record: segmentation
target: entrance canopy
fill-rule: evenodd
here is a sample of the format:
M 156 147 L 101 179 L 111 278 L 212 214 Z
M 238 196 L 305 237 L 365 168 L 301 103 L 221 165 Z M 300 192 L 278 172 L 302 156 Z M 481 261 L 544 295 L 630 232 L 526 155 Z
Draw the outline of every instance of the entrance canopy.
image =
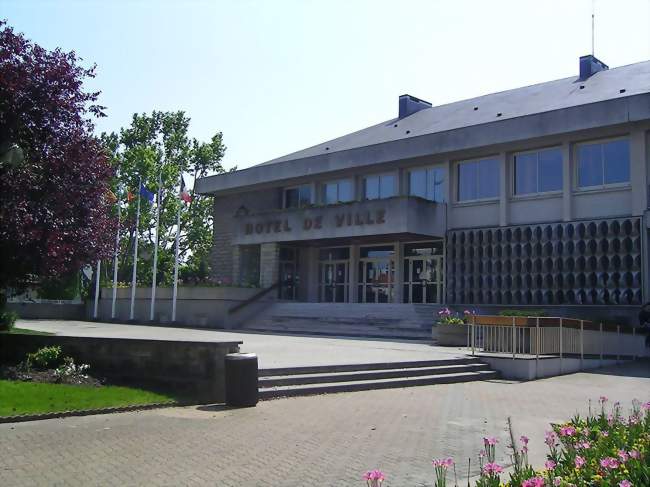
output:
M 446 229 L 445 212 L 445 205 L 414 197 L 397 197 L 387 199 L 355 202 L 328 206 L 268 211 L 260 213 L 235 216 L 237 222 L 233 236 L 233 244 L 240 245 L 257 244 L 271 242 L 288 242 L 358 237 L 381 237 L 404 234 L 426 237 L 443 237 Z

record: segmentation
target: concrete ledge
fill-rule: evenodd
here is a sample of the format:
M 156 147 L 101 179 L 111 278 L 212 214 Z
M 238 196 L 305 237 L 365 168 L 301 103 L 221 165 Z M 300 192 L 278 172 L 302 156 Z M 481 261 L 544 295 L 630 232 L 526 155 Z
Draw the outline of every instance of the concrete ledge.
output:
M 76 361 L 90 364 L 92 372 L 119 384 L 135 385 L 157 389 L 206 402 L 224 402 L 225 395 L 224 359 L 227 354 L 239 351 L 240 341 L 226 342 L 202 342 L 98 337 L 86 337 L 0 334 L 0 362 L 7 363 L 22 361 L 26 354 L 45 346 L 60 345 L 64 354 L 74 357 Z
M 9 302 L 5 305 L 7 310 L 16 312 L 20 318 L 29 319 L 55 319 L 78 320 L 84 320 L 86 313 L 86 309 L 84 304 L 78 304 L 30 303 L 15 303 Z

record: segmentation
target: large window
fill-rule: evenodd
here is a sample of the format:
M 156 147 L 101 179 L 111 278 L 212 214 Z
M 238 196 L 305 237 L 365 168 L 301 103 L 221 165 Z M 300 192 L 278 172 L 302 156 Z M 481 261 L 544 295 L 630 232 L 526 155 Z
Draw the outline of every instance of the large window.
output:
M 464 201 L 497 198 L 499 195 L 499 183 L 500 177 L 499 160 L 495 159 L 484 159 L 480 160 L 462 162 L 458 164 L 458 201 Z
M 387 198 L 395 196 L 396 192 L 396 177 L 392 174 L 383 174 L 379 175 L 375 175 L 364 177 L 364 198 L 369 200 Z
M 288 188 L 284 190 L 284 208 L 296 208 L 305 207 L 311 204 L 311 185 L 304 185 L 298 187 Z
M 335 203 L 352 201 L 354 198 L 354 194 L 352 180 L 345 180 L 333 181 L 325 184 L 324 199 L 325 204 L 335 204 Z
M 578 146 L 577 156 L 578 160 L 578 187 L 584 188 L 624 183 L 628 183 L 630 179 L 630 153 L 629 142 L 626 138 L 607 142 L 585 144 Z
M 514 192 L 517 195 L 524 195 L 528 194 L 549 192 L 562 190 L 563 180 L 562 176 L 563 168 L 562 153 L 560 149 L 549 149 L 546 150 L 516 154 L 514 158 L 515 185 Z
M 446 169 L 442 168 L 429 168 L 427 169 L 418 169 L 410 171 L 409 176 L 409 195 L 416 196 L 438 202 L 442 202 L 446 201 L 445 188 Z

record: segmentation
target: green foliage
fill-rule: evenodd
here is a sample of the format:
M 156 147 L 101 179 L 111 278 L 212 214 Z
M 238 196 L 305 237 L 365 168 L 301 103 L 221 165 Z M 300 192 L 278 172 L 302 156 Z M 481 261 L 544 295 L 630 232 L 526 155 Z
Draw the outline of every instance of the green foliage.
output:
M 27 368 L 45 369 L 57 367 L 61 361 L 61 357 L 62 351 L 60 346 L 51 346 L 49 347 L 44 347 L 39 349 L 35 352 L 28 354 L 26 360 Z
M 527 310 L 509 309 L 499 311 L 498 316 L 513 317 L 533 317 L 531 316 L 541 317 L 546 316 L 546 312 L 544 310 L 534 309 Z
M 80 292 L 79 285 L 80 280 L 78 275 L 76 272 L 59 279 L 49 279 L 41 282 L 38 288 L 38 297 L 42 299 L 59 300 L 71 300 L 77 298 Z
M 162 285 L 170 285 L 173 279 L 174 251 L 177 210 L 181 208 L 181 233 L 179 241 L 180 276 L 184 279 L 201 279 L 209 275 L 209 256 L 212 246 L 213 198 L 193 193 L 192 182 L 211 173 L 224 173 L 221 161 L 226 150 L 220 133 L 216 133 L 208 143 L 189 138 L 188 131 L 190 120 L 183 112 L 154 112 L 150 114 L 134 114 L 131 125 L 122 129 L 120 133 L 102 134 L 102 140 L 116 170 L 112 187 L 119 200 L 125 203 L 127 190 L 137 196 L 139 177 L 147 189 L 157 194 L 160 174 L 162 197 L 160 220 L 160 236 L 158 254 L 157 282 Z M 147 285 L 151 284 L 155 241 L 155 221 L 156 205 L 142 199 L 140 221 L 137 231 L 139 238 L 138 281 Z M 118 281 L 130 283 L 135 232 L 137 197 L 123 206 L 120 217 L 121 223 L 121 245 L 119 254 Z M 192 197 L 192 203 L 186 204 L 179 199 L 179 183 L 181 174 L 185 177 L 186 189 Z M 112 282 L 112 261 L 104 267 L 103 282 Z
M 11 331 L 14 327 L 15 323 L 19 317 L 17 313 L 13 311 L 8 310 L 4 310 L 0 312 L 0 331 Z
M 173 402 L 174 398 L 164 395 L 144 390 L 117 386 L 102 386 L 102 387 L 0 380 L 0 395 L 3 399 L 0 403 L 0 416 L 12 416 L 24 414 L 34 414 L 75 410 L 82 410 L 123 406 Z

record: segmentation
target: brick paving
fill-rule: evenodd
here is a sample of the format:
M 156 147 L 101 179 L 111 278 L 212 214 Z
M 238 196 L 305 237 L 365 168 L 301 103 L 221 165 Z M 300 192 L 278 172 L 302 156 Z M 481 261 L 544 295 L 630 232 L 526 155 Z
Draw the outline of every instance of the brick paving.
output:
M 503 448 L 507 440 L 506 417 L 512 417 L 516 434 L 531 436 L 532 458 L 537 465 L 544 461 L 543 434 L 549 422 L 563 420 L 578 411 L 586 412 L 589 398 L 593 400 L 603 394 L 621 401 L 624 407 L 641 394 L 650 395 L 650 368 L 647 361 L 632 365 L 524 383 L 501 381 L 430 386 L 277 400 L 260 403 L 257 408 L 230 410 L 217 406 L 191 407 L 0 425 L 0 486 L 217 486 L 221 487 L 274 486 L 364 486 L 359 476 L 368 468 L 381 468 L 387 475 L 386 487 L 432 486 L 431 458 L 448 454 L 460 461 L 459 476 L 465 478 L 467 457 L 476 457 L 483 435 L 494 434 L 500 438 L 499 453 L 502 462 L 508 463 Z

